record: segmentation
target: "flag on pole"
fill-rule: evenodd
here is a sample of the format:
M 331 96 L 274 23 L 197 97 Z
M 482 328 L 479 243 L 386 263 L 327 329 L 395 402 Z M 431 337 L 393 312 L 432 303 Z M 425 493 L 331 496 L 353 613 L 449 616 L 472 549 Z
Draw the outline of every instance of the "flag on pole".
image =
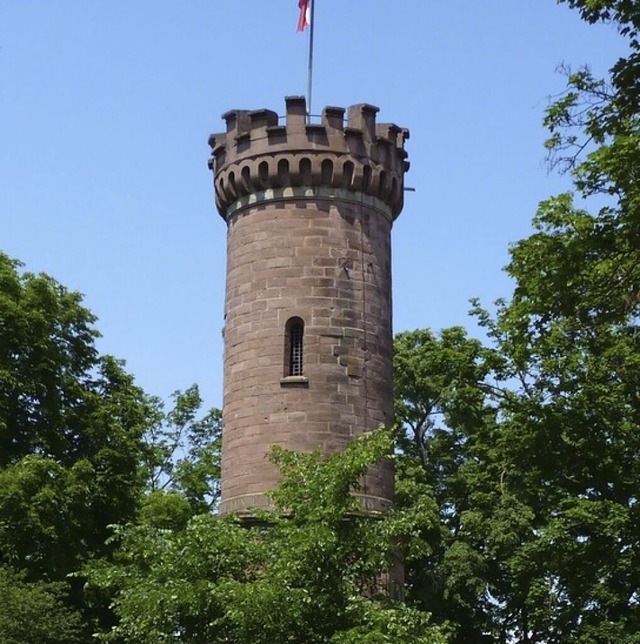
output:
M 311 24 L 311 19 L 310 15 L 311 9 L 310 5 L 313 0 L 299 0 L 298 5 L 300 9 L 300 13 L 298 23 L 297 31 L 301 32 Z

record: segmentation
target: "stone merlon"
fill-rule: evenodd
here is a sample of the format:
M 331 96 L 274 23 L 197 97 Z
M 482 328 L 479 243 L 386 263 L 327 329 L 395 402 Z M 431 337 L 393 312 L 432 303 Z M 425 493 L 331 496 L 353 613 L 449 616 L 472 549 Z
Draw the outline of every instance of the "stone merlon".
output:
M 353 105 L 346 109 L 338 107 L 324 107 L 320 124 L 307 122 L 305 97 L 287 97 L 284 124 L 276 113 L 270 110 L 232 110 L 223 115 L 226 125 L 226 132 L 211 135 L 208 140 L 213 152 L 208 165 L 214 173 L 216 205 L 222 217 L 226 219 L 229 207 L 240 199 L 266 190 L 288 188 L 330 188 L 351 191 L 376 198 L 388 205 L 394 217 L 402 210 L 404 191 L 404 174 L 409 168 L 404 143 L 409 137 L 409 131 L 392 124 L 375 122 L 378 108 L 368 104 Z

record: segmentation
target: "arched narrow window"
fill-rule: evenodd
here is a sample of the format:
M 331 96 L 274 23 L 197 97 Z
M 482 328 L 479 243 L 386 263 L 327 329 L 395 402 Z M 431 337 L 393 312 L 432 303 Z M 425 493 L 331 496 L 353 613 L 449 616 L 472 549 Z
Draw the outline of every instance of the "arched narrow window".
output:
M 379 177 L 378 195 L 383 198 L 384 198 L 385 193 L 387 185 L 387 174 L 383 171 L 381 171 Z
M 303 376 L 304 372 L 303 368 L 304 354 L 304 321 L 298 317 L 292 317 L 287 322 L 285 328 L 285 376 Z
M 288 159 L 279 159 L 277 166 L 277 182 L 279 187 L 290 185 L 290 165 Z
M 265 189 L 267 185 L 269 177 L 269 166 L 266 161 L 262 161 L 258 167 L 258 174 L 261 184 L 261 189 Z
M 251 169 L 248 165 L 244 165 L 241 171 L 242 182 L 244 188 L 247 192 L 251 192 L 252 188 L 251 173 Z
M 311 177 L 312 169 L 311 160 L 305 157 L 300 160 L 299 165 L 299 174 L 301 177 L 303 187 L 304 186 L 311 186 Z
M 321 164 L 321 180 L 324 185 L 331 185 L 333 180 L 333 162 L 329 159 L 324 159 Z
M 371 166 L 367 165 L 366 164 L 363 168 L 363 189 L 365 189 L 366 190 L 369 186 L 371 182 L 372 175 L 372 171 Z
M 354 169 L 354 165 L 352 161 L 348 161 L 343 164 L 343 169 L 342 188 L 350 189 L 353 181 Z

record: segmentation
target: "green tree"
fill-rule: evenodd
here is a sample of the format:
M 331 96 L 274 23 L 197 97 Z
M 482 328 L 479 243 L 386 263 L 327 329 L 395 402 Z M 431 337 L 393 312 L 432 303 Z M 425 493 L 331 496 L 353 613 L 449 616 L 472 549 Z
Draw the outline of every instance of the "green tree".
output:
M 640 478 L 640 338 L 638 331 L 640 292 L 640 190 L 637 178 L 640 160 L 639 111 L 640 66 L 639 49 L 640 5 L 630 0 L 567 0 L 588 22 L 611 21 L 629 44 L 629 54 L 615 63 L 607 80 L 595 78 L 586 68 L 567 72 L 567 91 L 548 107 L 545 122 L 551 133 L 547 144 L 552 164 L 571 175 L 575 191 L 543 201 L 533 222 L 534 234 L 512 246 L 508 272 L 517 285 L 509 302 L 498 302 L 493 316 L 476 304 L 473 311 L 486 331 L 494 353 L 463 343 L 450 355 L 451 329 L 438 339 L 424 331 L 397 339 L 398 415 L 404 426 L 397 444 L 410 459 L 402 475 L 422 484 L 425 496 L 433 491 L 440 510 L 441 538 L 433 554 L 410 570 L 411 599 L 430 606 L 437 621 L 450 620 L 456 642 L 479 641 L 481 634 L 496 642 L 629 643 L 640 641 L 640 514 L 637 483 Z M 576 206 L 576 197 L 594 206 L 590 209 Z
M 22 272 L 20 264 L 0 253 L 0 563 L 26 572 L 26 581 L 67 582 L 67 575 L 79 569 L 88 558 L 105 555 L 110 524 L 125 521 L 135 516 L 144 480 L 139 466 L 147 449 L 142 437 L 155 417 L 155 407 L 115 358 L 99 355 L 94 343 L 99 334 L 94 327 L 95 318 L 82 304 L 81 295 L 67 290 L 50 277 Z M 77 606 L 83 605 L 81 579 L 71 581 L 71 603 Z
M 4 566 L 0 566 L 0 595 L 3 599 L 0 603 L 0 640 L 5 644 L 24 644 L 28 643 L 49 644 L 79 644 L 84 641 L 82 620 L 80 614 L 70 609 L 65 602 L 65 583 L 26 582 L 23 576 Z
M 640 475 L 640 370 L 638 324 L 640 296 L 639 240 L 640 196 L 636 169 L 640 169 L 638 30 L 640 8 L 634 1 L 569 1 L 589 22 L 612 21 L 629 44 L 630 54 L 613 65 L 609 79 L 595 79 L 586 68 L 568 75 L 568 91 L 549 107 L 545 121 L 552 135 L 547 144 L 553 160 L 561 162 L 573 179 L 575 196 L 596 204 L 592 211 L 576 207 L 573 194 L 564 194 L 543 202 L 534 220 L 534 234 L 514 246 L 507 272 L 517 281 L 512 301 L 500 307 L 493 321 L 480 310 L 481 319 L 509 364 L 508 374 L 521 385 L 502 407 L 501 437 L 498 447 L 505 491 L 521 506 L 521 528 L 503 553 L 512 584 L 509 624 L 523 641 L 586 642 L 599 641 L 640 642 L 640 562 L 638 552 L 640 529 L 637 486 Z
M 172 394 L 173 407 L 165 413 L 161 402 L 157 401 L 158 415 L 146 434 L 145 439 L 149 448 L 144 465 L 147 473 L 147 494 L 144 498 L 143 514 L 149 518 L 158 521 L 164 516 L 168 520 L 172 509 L 177 511 L 176 521 L 194 514 L 215 511 L 220 493 L 222 414 L 221 410 L 214 408 L 201 415 L 202 400 L 198 386 L 194 384 L 183 392 L 178 390 Z
M 477 549 L 468 532 L 469 511 L 479 504 L 483 507 L 492 506 L 493 492 L 480 492 L 486 481 L 500 478 L 494 460 L 494 444 L 498 430 L 498 405 L 504 394 L 495 377 L 503 361 L 495 351 L 485 348 L 478 340 L 470 339 L 461 327 L 445 329 L 437 336 L 427 329 L 397 334 L 394 344 L 394 378 L 396 401 L 397 488 L 396 503 L 401 508 L 417 508 L 426 502 L 435 502 L 439 514 L 438 531 L 432 527 L 421 536 L 429 546 L 421 556 L 408 560 L 406 567 L 407 599 L 410 604 L 432 612 L 436 621 L 449 624 L 453 641 L 468 642 L 496 641 L 493 600 L 487 591 L 490 583 L 496 583 L 496 571 L 482 551 Z
M 198 642 L 334 642 L 408 642 L 436 644 L 446 641 L 440 630 L 429 623 L 428 613 L 408 608 L 378 590 L 382 574 L 394 567 L 398 540 L 412 536 L 413 550 L 420 549 L 422 525 L 436 520 L 434 507 L 428 512 L 401 511 L 378 519 L 363 515 L 351 492 L 371 463 L 389 456 L 390 434 L 378 432 L 354 441 L 345 452 L 324 457 L 319 454 L 297 454 L 275 449 L 273 457 L 282 470 L 282 483 L 273 494 L 274 511 L 261 514 L 252 525 L 242 525 L 232 518 L 217 518 L 204 514 L 193 517 L 184 528 L 165 529 L 149 525 L 120 526 L 115 539 L 119 546 L 115 563 L 99 562 L 88 571 L 93 586 L 112 594 L 114 607 L 121 621 L 103 640 L 155 644 L 163 641 Z

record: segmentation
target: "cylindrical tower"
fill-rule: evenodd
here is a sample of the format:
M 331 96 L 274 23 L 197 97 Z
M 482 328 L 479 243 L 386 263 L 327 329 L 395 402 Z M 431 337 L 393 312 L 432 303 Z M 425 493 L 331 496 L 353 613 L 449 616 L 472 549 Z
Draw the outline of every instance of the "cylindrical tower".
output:
M 363 103 L 347 109 L 328 107 L 323 110 L 321 124 L 308 124 L 304 97 L 286 98 L 286 123 L 280 124 L 276 112 L 235 110 L 224 114 L 227 132 L 210 136 L 216 204 L 228 227 L 225 317 L 224 412 L 221 513 L 246 513 L 269 504 L 265 493 L 276 485 L 279 473 L 266 456 L 274 443 L 298 451 L 341 451 L 352 438 L 393 421 L 390 230 L 403 205 L 403 178 L 408 166 L 404 144 L 409 132 L 391 124 L 376 124 L 377 108 Z M 374 513 L 388 507 L 393 495 L 393 466 L 387 462 L 371 468 L 359 492 L 365 509 Z

